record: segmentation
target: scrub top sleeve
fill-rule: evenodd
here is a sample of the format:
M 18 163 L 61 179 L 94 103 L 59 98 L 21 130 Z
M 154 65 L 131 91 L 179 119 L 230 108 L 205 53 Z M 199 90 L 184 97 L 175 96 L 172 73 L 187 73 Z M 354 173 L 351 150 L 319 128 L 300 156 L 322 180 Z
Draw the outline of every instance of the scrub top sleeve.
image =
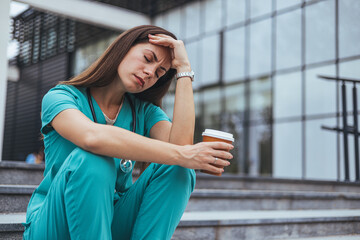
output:
M 49 125 L 54 118 L 61 112 L 67 109 L 79 109 L 77 102 L 77 97 L 68 91 L 61 89 L 54 89 L 56 90 L 51 90 L 43 97 L 42 104 L 41 120 L 42 122 L 41 133 L 46 134 L 54 129 Z
M 149 137 L 151 128 L 158 122 L 161 121 L 167 121 L 171 122 L 171 120 L 161 108 L 152 104 L 149 104 L 145 110 L 145 136 Z

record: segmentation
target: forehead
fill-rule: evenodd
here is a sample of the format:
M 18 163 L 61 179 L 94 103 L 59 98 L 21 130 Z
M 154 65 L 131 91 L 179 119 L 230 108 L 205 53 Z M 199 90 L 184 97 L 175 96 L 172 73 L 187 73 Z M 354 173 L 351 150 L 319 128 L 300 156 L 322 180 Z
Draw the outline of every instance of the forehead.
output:
M 163 62 L 165 64 L 170 64 L 171 59 L 170 50 L 169 48 L 152 44 L 150 43 L 140 43 L 132 47 L 137 49 L 135 50 L 144 51 L 144 53 L 148 52 L 150 54 L 155 53 L 156 56 L 159 62 Z

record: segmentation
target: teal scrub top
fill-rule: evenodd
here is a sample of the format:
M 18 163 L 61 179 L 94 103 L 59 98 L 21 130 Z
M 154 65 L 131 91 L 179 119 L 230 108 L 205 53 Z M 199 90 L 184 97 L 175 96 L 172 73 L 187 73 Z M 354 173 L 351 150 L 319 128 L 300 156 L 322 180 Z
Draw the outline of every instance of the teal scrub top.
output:
M 49 90 L 42 100 L 42 109 L 41 116 L 42 124 L 41 131 L 44 136 L 45 155 L 46 163 L 43 180 L 33 194 L 30 200 L 27 211 L 27 221 L 31 216 L 31 214 L 41 206 L 45 198 L 55 176 L 68 155 L 73 151 L 76 145 L 59 135 L 49 124 L 59 113 L 67 109 L 76 109 L 80 111 L 93 121 L 91 112 L 86 93 L 86 88 L 70 86 L 71 85 L 59 85 Z M 136 116 L 136 133 L 144 136 L 149 137 L 149 132 L 153 125 L 160 121 L 171 121 L 161 108 L 156 106 L 151 103 L 142 101 L 131 94 L 129 95 L 134 105 Z M 114 126 L 132 131 L 132 110 L 127 98 L 124 98 L 124 102 Z M 128 173 L 123 173 L 118 167 L 117 172 L 116 191 L 120 193 L 125 192 L 132 184 L 132 170 Z M 105 118 L 99 106 L 96 102 L 94 98 L 91 99 L 94 107 L 97 122 L 101 124 L 106 124 Z M 120 162 L 120 159 L 115 159 L 115 161 Z

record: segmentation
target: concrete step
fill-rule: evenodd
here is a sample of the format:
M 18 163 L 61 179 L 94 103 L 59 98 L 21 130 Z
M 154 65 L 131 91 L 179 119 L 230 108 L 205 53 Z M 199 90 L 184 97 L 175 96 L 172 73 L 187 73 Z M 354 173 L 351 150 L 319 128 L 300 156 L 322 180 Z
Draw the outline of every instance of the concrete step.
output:
M 37 185 L 41 182 L 43 178 L 44 164 L 28 164 L 24 162 L 10 161 L 0 161 L 0 184 L 24 184 Z
M 326 181 L 310 180 L 280 179 L 265 177 L 252 177 L 229 175 L 224 174 L 223 176 L 219 177 L 197 172 L 197 178 L 196 189 L 235 189 L 258 190 L 294 191 L 343 192 L 355 192 L 360 193 L 360 182 L 351 182 Z M 38 185 L 41 181 L 43 177 L 44 165 L 26 164 L 25 162 L 7 161 L 0 161 L 0 184 L 23 184 Z M 139 171 L 135 170 L 133 176 L 135 181 L 139 175 Z
M 360 193 L 332 192 L 316 192 L 294 191 L 277 191 L 255 190 L 232 190 L 210 189 L 195 189 L 191 196 L 191 197 L 186 209 L 187 212 L 196 211 L 220 211 L 243 210 L 290 210 L 313 209 L 360 209 Z
M 235 189 L 258 190 L 265 190 L 288 191 L 305 191 L 328 192 L 355 192 L 360 193 L 360 182 L 346 182 L 334 181 L 312 180 L 284 179 L 275 178 L 267 177 L 252 177 L 232 175 L 224 175 L 220 177 L 210 175 L 199 172 L 197 174 L 196 189 Z
M 35 185 L 0 185 L 0 213 L 13 213 L 22 212 L 26 211 L 29 201 L 33 192 L 37 186 Z
M 232 190 L 210 189 L 195 189 L 186 208 L 186 212 L 197 211 L 217 211 L 240 210 L 286 210 L 309 209 L 360 209 L 360 193 L 324 192 L 285 191 L 246 190 Z M 0 213 L 21 212 L 25 212 L 30 199 L 31 195 L 37 186 L 31 185 L 0 185 Z
M 354 210 L 340 209 L 342 210 L 326 210 L 278 211 L 232 211 L 210 212 L 188 212 L 184 214 L 172 238 L 174 240 L 187 240 L 191 239 L 202 240 L 235 240 L 239 239 L 246 240 L 279 240 L 310 239 L 316 237 L 324 240 L 328 237 L 343 237 L 348 236 L 355 237 L 360 236 L 360 209 Z M 25 221 L 25 213 L 19 213 L 15 214 L 0 214 L 0 239 L 21 239 L 23 230 L 21 223 Z
M 303 238 L 299 238 L 293 239 L 289 238 L 283 239 L 276 239 L 279 240 L 359 240 L 360 238 L 360 234 L 351 234 L 349 235 L 330 236 L 315 237 Z
M 193 212 L 185 213 L 172 239 L 177 240 L 193 239 L 202 240 L 224 240 L 233 239 L 256 240 L 291 239 L 311 237 L 330 236 L 356 234 L 360 234 L 360 210 L 299 210 L 295 211 L 237 211 L 215 212 Z

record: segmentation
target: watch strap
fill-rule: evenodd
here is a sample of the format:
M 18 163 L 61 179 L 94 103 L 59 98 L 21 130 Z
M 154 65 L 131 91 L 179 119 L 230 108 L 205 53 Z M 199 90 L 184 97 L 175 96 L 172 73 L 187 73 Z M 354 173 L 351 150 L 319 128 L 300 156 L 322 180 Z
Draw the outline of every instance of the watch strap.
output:
M 178 78 L 186 77 L 190 77 L 192 82 L 193 80 L 194 82 L 194 72 L 192 71 L 188 72 L 183 72 L 177 73 L 175 77 L 176 77 L 176 80 L 180 79 Z

